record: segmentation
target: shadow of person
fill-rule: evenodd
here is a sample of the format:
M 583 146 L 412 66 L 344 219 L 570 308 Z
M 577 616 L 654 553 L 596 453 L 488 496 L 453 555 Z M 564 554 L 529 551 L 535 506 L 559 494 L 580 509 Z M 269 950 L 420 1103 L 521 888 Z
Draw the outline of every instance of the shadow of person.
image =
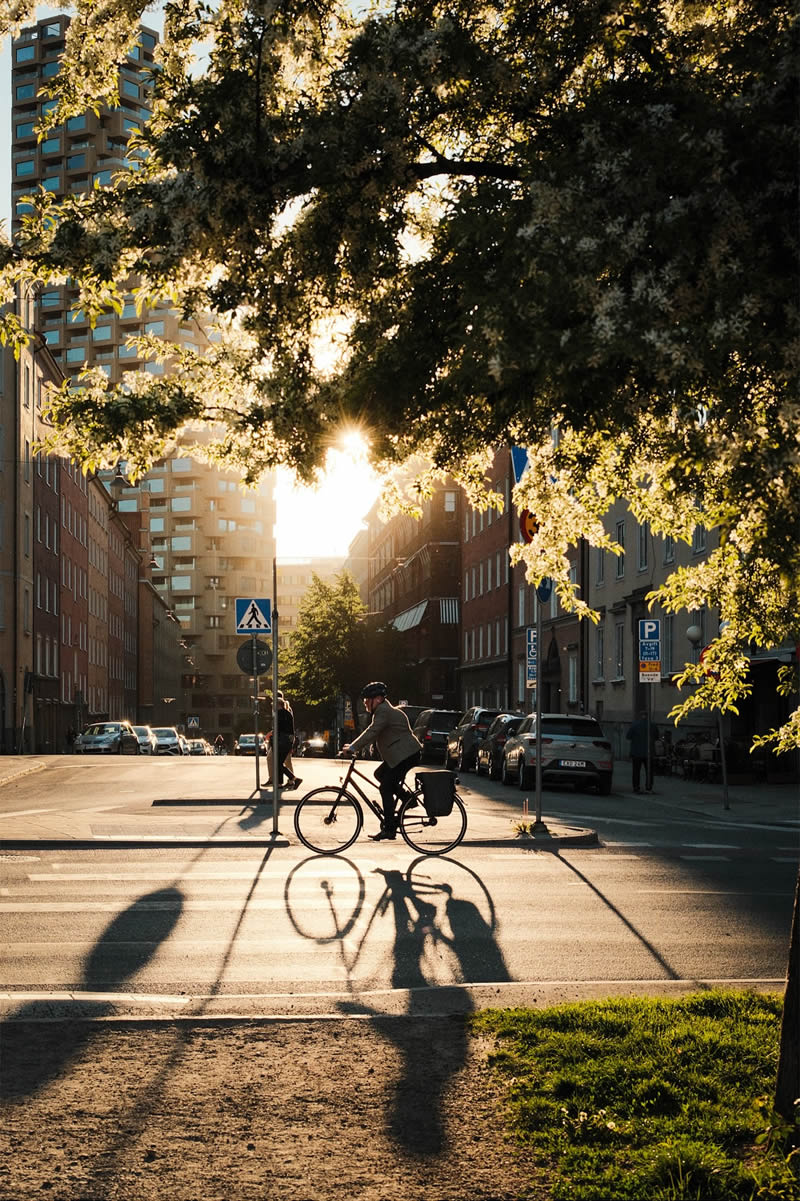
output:
M 467 983 L 484 983 L 507 982 L 511 979 L 500 947 L 492 930 L 473 901 L 458 898 L 450 894 L 446 904 L 446 915 L 451 933 L 450 944 L 460 964 L 463 981 Z
M 42 1021 L 54 1017 L 54 1002 L 45 1000 L 28 1003 L 6 1016 L 0 1028 L 0 1044 L 2 1048 L 2 1071 L 0 1075 L 0 1099 L 29 1097 L 61 1074 L 92 1038 L 94 1021 L 113 1013 L 113 999 L 88 997 L 58 1004 L 57 1015 L 61 1026 L 58 1037 L 40 1037 Z M 114 918 L 99 937 L 86 959 L 81 980 L 75 991 L 79 993 L 112 993 L 144 967 L 171 933 L 183 912 L 184 893 L 174 887 L 168 887 L 139 898 Z

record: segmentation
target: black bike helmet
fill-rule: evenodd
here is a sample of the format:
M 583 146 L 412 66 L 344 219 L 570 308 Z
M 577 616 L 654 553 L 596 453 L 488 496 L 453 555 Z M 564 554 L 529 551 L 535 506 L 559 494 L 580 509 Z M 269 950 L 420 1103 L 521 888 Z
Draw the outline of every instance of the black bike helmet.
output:
M 388 693 L 388 688 L 386 684 L 380 681 L 374 681 L 366 685 L 362 690 L 360 695 L 363 700 L 380 696 L 386 697 Z

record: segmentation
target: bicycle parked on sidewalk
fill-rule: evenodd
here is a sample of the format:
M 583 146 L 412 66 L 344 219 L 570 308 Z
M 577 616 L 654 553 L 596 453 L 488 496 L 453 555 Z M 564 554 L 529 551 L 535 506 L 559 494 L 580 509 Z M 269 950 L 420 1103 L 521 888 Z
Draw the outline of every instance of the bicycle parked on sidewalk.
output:
M 323 855 L 340 854 L 355 842 L 363 827 L 365 806 L 383 823 L 382 805 L 365 792 L 358 779 L 377 790 L 375 782 L 356 768 L 355 759 L 351 758 L 340 785 L 313 789 L 300 800 L 295 811 L 294 824 L 298 838 L 308 849 Z M 443 855 L 462 842 L 467 826 L 467 816 L 463 801 L 456 792 L 457 777 L 450 771 L 430 771 L 416 774 L 414 790 L 404 785 L 400 797 L 398 828 L 405 842 L 413 849 L 425 855 Z

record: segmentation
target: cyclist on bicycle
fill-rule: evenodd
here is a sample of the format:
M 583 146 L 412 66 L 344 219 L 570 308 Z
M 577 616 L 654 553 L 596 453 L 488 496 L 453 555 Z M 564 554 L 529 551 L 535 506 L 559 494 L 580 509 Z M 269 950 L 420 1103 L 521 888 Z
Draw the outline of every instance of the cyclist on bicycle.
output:
M 371 724 L 352 742 L 342 747 L 341 756 L 349 756 L 374 743 L 383 760 L 373 774 L 378 781 L 382 800 L 384 817 L 380 832 L 370 837 L 374 840 L 395 839 L 397 830 L 396 804 L 401 794 L 406 773 L 421 762 L 422 745 L 412 733 L 407 717 L 402 709 L 394 706 L 387 699 L 388 688 L 384 682 L 376 681 L 366 685 L 360 693 L 366 710 L 371 717 Z

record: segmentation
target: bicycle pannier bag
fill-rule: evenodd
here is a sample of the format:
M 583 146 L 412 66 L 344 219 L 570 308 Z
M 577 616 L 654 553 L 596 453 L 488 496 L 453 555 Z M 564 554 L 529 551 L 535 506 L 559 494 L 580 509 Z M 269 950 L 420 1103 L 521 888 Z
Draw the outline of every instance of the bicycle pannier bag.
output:
M 447 816 L 451 813 L 454 801 L 456 776 L 453 772 L 444 770 L 426 772 L 416 776 L 417 787 L 422 787 L 424 806 L 430 817 L 442 817 Z

